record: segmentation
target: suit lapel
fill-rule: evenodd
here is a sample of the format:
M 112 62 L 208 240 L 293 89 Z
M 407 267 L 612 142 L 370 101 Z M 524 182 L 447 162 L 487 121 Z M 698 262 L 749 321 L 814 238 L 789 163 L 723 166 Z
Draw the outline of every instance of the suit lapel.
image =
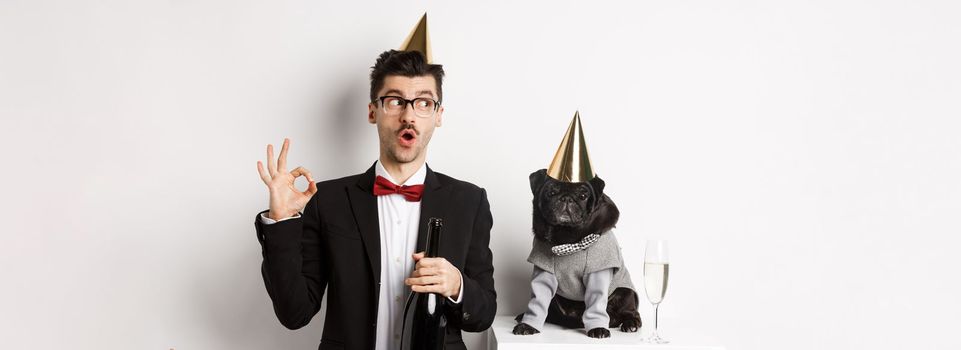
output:
M 380 284 L 380 242 L 379 221 L 376 196 L 375 198 L 372 191 L 375 175 L 374 166 L 371 166 L 366 173 L 362 174 L 355 186 L 349 186 L 348 191 L 348 196 L 356 224 L 360 231 L 362 240 L 371 266 L 372 280 Z
M 434 217 L 445 219 L 446 209 L 448 207 L 451 187 L 446 183 L 441 182 L 436 174 L 432 171 L 430 167 L 427 167 L 424 185 L 425 186 L 421 201 L 421 209 L 416 252 L 421 252 L 426 249 L 427 229 L 427 223 L 429 218 Z

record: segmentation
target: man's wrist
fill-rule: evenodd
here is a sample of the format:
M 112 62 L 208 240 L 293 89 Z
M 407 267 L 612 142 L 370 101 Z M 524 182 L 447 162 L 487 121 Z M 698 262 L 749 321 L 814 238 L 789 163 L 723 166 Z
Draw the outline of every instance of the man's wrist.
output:
M 277 211 L 269 210 L 266 214 L 267 217 L 273 220 L 278 221 L 289 218 L 294 217 L 300 212 L 296 211 L 291 211 L 289 212 L 277 210 Z
M 262 213 L 261 216 L 261 222 L 268 225 L 276 223 L 287 220 L 299 218 L 300 217 L 300 213 L 296 213 L 290 216 L 282 218 L 278 220 L 276 220 L 268 216 L 267 213 Z
M 450 301 L 458 305 L 462 300 L 463 291 L 464 287 L 463 280 L 463 276 L 461 272 L 455 268 L 458 272 L 459 280 L 460 281 L 456 289 L 457 289 L 455 293 L 447 297 Z

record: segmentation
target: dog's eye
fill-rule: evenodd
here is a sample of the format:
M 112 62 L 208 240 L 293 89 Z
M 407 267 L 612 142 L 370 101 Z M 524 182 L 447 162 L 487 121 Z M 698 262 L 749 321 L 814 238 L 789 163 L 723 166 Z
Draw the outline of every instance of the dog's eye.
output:
M 588 195 L 585 193 L 581 193 L 579 196 L 581 200 L 587 199 Z
M 555 189 L 551 189 L 548 194 L 549 196 L 553 196 L 552 197 L 557 195 L 558 193 L 559 192 Z

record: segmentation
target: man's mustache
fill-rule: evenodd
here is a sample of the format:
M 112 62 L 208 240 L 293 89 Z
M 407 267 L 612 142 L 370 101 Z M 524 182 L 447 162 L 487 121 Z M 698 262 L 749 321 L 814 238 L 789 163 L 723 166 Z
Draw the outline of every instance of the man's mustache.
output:
M 411 129 L 418 137 L 420 133 L 413 124 L 406 124 L 403 126 L 394 133 L 400 135 L 404 130 Z

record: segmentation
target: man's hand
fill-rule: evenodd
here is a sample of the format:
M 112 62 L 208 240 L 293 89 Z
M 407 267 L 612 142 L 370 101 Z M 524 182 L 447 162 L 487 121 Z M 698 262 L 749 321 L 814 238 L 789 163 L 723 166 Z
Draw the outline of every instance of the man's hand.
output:
M 286 169 L 286 159 L 290 140 L 285 138 L 279 158 L 274 162 L 272 145 L 267 144 L 268 172 L 264 170 L 262 162 L 257 161 L 257 169 L 263 181 L 269 188 L 269 211 L 268 216 L 272 219 L 277 220 L 292 216 L 304 208 L 311 197 L 317 192 L 317 188 L 308 169 L 299 166 L 288 173 Z M 303 192 L 298 191 L 294 185 L 295 179 L 304 175 L 308 181 L 308 189 Z
M 410 277 L 405 280 L 405 284 L 411 287 L 411 291 L 422 293 L 428 292 L 437 293 L 445 297 L 449 297 L 453 299 L 457 299 L 461 289 L 461 274 L 459 270 L 451 264 L 444 258 L 424 258 L 424 252 L 417 253 L 412 256 L 416 263 L 415 268 Z

